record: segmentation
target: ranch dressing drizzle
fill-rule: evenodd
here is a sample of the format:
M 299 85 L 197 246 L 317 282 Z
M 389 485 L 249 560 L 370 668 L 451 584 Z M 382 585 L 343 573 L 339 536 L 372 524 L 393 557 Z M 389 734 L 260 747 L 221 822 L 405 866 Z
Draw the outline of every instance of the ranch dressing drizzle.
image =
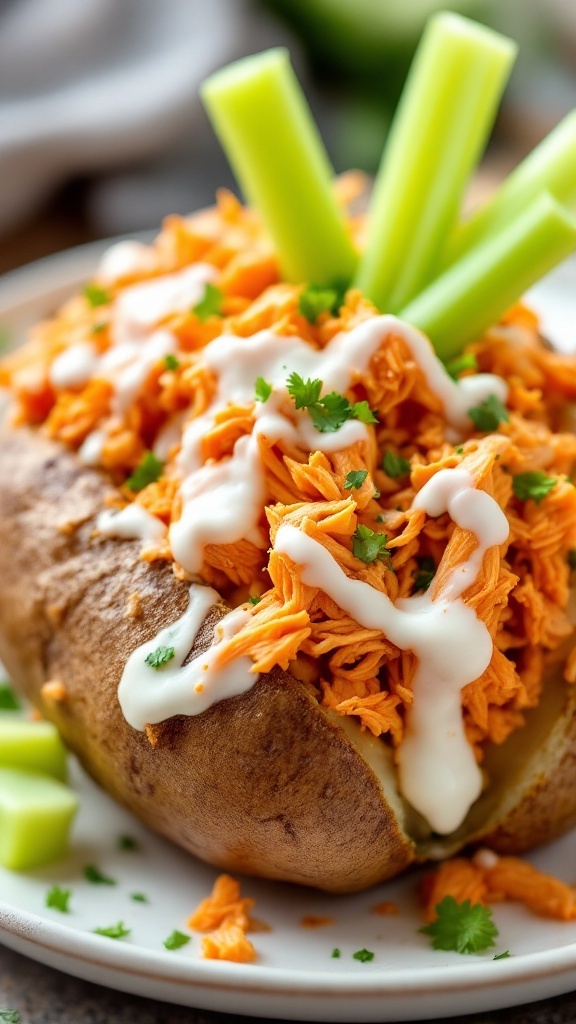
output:
M 89 342 L 81 342 L 70 347 L 61 352 L 53 362 L 49 372 L 49 378 L 52 385 L 56 388 L 62 389 L 78 387 L 85 385 L 93 378 L 98 367 L 99 358 L 97 350 L 94 345 Z
M 119 701 L 125 718 L 134 729 L 143 731 L 147 724 L 156 724 L 176 715 L 198 715 L 215 703 L 243 693 L 251 688 L 258 679 L 258 674 L 251 671 L 253 663 L 249 657 L 241 657 L 222 667 L 215 665 L 221 644 L 235 635 L 250 618 L 250 612 L 240 607 L 220 620 L 215 630 L 215 643 L 204 652 L 185 665 L 199 630 L 210 609 L 220 601 L 219 595 L 212 588 L 192 584 L 188 608 L 176 622 L 160 631 L 154 638 L 134 650 L 125 666 L 118 690 Z M 146 664 L 146 657 L 161 646 L 174 647 L 174 657 L 158 669 Z
M 324 547 L 291 525 L 280 527 L 273 547 L 303 567 L 302 582 L 322 590 L 364 627 L 379 630 L 400 649 L 413 651 L 419 660 L 413 684 L 414 702 L 407 715 L 406 734 L 398 750 L 400 790 L 405 798 L 422 814 L 437 833 L 447 834 L 457 829 L 482 790 L 482 776 L 464 730 L 461 706 L 461 689 L 481 675 L 491 661 L 493 646 L 487 627 L 461 599 L 461 594 L 474 581 L 488 547 L 506 542 L 509 522 L 495 500 L 476 488 L 470 474 L 458 469 L 440 471 L 421 489 L 413 505 L 435 517 L 447 511 L 459 526 L 474 533 L 479 543 L 468 561 L 454 568 L 446 586 L 435 600 L 429 592 L 395 602 L 360 580 L 348 578 Z
M 148 246 L 136 240 L 124 240 L 113 245 L 104 252 L 97 269 L 96 276 L 98 281 L 104 284 L 112 284 L 123 277 L 135 274 L 145 273 L 153 269 L 154 257 Z
M 166 535 L 167 529 L 164 523 L 135 501 L 120 510 L 106 510 L 100 513 L 97 519 L 96 527 L 100 534 L 107 537 L 116 537 L 124 539 L 137 539 L 149 542 L 160 540 Z
M 217 383 L 216 395 L 208 410 L 185 427 L 178 464 L 183 480 L 180 492 L 184 503 L 181 518 L 170 526 L 170 542 L 175 558 L 189 572 L 199 572 L 203 559 L 203 547 L 208 543 L 230 544 L 245 538 L 262 547 L 268 544 L 258 525 L 267 496 L 257 439 L 262 435 L 272 443 L 282 440 L 309 451 L 336 452 L 369 437 L 366 425 L 357 420 L 347 420 L 340 429 L 331 433 L 318 432 L 306 410 L 296 411 L 284 384 L 293 370 L 303 377 L 321 378 L 324 392 L 348 390 L 359 372 L 367 369 L 374 354 L 391 334 L 403 338 L 431 387 L 441 400 L 448 423 L 458 428 L 470 423 L 466 411 L 493 393 L 505 401 L 508 392 L 505 382 L 493 375 L 481 374 L 455 383 L 437 358 L 428 340 L 418 330 L 389 315 L 374 317 L 337 336 L 319 352 L 298 337 L 281 337 L 267 329 L 247 338 L 223 335 L 208 344 L 201 354 L 205 365 L 214 372 Z M 216 465 L 202 465 L 202 438 L 213 424 L 215 415 L 229 403 L 252 404 L 255 396 L 255 381 L 259 375 L 272 385 L 274 391 L 266 403 L 256 402 L 254 433 L 237 441 L 231 456 Z

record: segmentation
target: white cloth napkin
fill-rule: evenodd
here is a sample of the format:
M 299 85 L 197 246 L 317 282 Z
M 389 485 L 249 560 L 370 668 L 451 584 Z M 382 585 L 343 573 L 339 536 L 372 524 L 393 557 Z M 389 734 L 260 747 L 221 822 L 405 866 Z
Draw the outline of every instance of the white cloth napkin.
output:
M 248 0 L 0 0 L 0 232 L 4 232 L 41 202 L 60 183 L 70 176 L 132 166 L 134 162 L 154 158 L 160 161 L 208 130 L 198 96 L 198 84 L 210 71 L 236 57 L 268 45 L 269 37 L 263 37 L 261 16 L 247 17 Z M 114 221 L 124 231 L 135 218 L 140 226 L 152 220 L 142 217 L 141 202 L 123 223 L 118 224 L 118 195 L 112 188 L 112 210 L 105 195 L 96 195 L 94 202 L 104 220 Z M 128 199 L 129 187 L 120 193 L 120 205 Z

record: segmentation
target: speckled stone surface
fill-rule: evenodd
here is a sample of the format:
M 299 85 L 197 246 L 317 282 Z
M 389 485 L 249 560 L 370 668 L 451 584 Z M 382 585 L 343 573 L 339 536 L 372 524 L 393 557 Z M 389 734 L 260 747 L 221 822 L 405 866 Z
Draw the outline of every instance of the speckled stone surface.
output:
M 263 1018 L 241 1017 L 185 1008 L 122 994 L 70 977 L 31 961 L 0 946 L 0 1009 L 9 1008 L 19 1011 L 22 1024 L 231 1024 L 238 1020 L 262 1024 Z M 574 1024 L 576 1020 L 576 993 L 533 1004 L 531 1006 L 450 1019 L 453 1024 Z

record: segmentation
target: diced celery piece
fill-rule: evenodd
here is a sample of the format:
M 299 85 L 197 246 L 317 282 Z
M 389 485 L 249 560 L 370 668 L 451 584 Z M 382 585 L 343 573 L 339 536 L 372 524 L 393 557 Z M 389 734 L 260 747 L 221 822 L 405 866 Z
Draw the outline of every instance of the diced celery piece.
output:
M 338 283 L 348 284 L 355 268 L 357 258 L 342 215 L 331 190 L 332 168 L 303 93 L 291 67 L 287 50 L 279 48 L 245 58 L 216 72 L 204 82 L 201 92 L 204 103 L 239 183 L 248 201 L 259 210 L 277 249 L 283 273 L 289 280 L 327 285 Z
M 32 722 L 9 716 L 0 716 L 0 767 L 21 768 L 46 774 L 62 781 L 66 781 L 66 750 L 55 727 L 51 723 L 43 721 Z
M 576 211 L 576 109 L 561 121 L 555 128 L 518 166 L 480 209 L 455 229 L 447 247 L 443 263 L 444 267 L 450 265 L 475 246 L 504 227 L 523 209 L 543 191 L 547 191 L 564 206 Z
M 78 805 L 78 800 L 75 794 L 61 783 L 47 776 L 18 769 L 0 768 L 0 865 L 13 870 L 23 870 L 44 865 L 62 857 L 67 851 L 69 830 Z
M 457 218 L 465 186 L 485 147 L 516 52 L 516 45 L 506 37 L 457 15 L 444 12 L 429 19 L 417 51 L 389 135 L 375 184 L 368 217 L 368 238 L 355 283 L 382 311 L 399 312 L 435 275 L 435 263 Z
M 576 220 L 546 192 L 538 198 L 501 231 L 473 249 L 435 281 L 401 312 L 401 317 L 422 330 L 431 340 L 439 356 L 445 360 L 457 354 L 466 343 L 478 337 L 532 285 L 576 248 Z

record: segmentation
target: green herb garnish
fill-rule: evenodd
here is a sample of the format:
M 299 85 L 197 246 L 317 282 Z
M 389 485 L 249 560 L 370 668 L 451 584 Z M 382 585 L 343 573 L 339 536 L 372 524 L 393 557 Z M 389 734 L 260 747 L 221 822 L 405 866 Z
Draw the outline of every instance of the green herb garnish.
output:
M 135 851 L 139 849 L 139 845 L 136 839 L 129 835 L 121 835 L 118 840 L 118 848 L 123 851 Z
M 478 431 L 489 432 L 496 431 L 501 422 L 508 422 L 509 418 L 508 412 L 506 408 L 498 397 L 494 395 L 490 395 L 482 402 L 479 405 L 468 410 L 468 415 Z
M 332 950 L 331 957 L 334 958 L 340 958 L 341 956 L 341 950 L 337 947 Z
M 56 885 L 54 885 L 46 894 L 45 901 L 45 905 L 50 908 L 56 909 L 62 913 L 70 913 L 68 904 L 72 893 L 70 889 L 63 889 Z
M 189 936 L 175 929 L 163 944 L 167 950 L 176 950 L 188 944 L 191 940 Z
M 407 476 L 410 472 L 410 462 L 399 455 L 387 450 L 384 454 L 382 461 L 382 468 L 387 475 L 393 479 L 399 479 Z
M 263 377 L 259 376 L 256 380 L 255 385 L 255 394 L 256 400 L 265 403 L 269 398 L 272 392 L 273 388 L 272 384 L 268 383 Z
M 434 949 L 455 951 L 463 954 L 479 952 L 494 945 L 498 932 L 492 920 L 492 912 L 490 908 L 480 904 L 471 905 L 470 900 L 459 903 L 451 896 L 447 896 L 436 906 L 437 919 L 419 930 L 432 938 L 432 945 Z
M 131 929 L 125 927 L 123 922 L 119 921 L 118 924 L 112 926 L 101 928 L 95 928 L 93 933 L 113 939 L 120 939 L 130 934 L 131 934 Z
M 162 474 L 163 464 L 152 452 L 147 452 L 139 464 L 126 481 L 126 486 L 131 490 L 135 492 L 141 491 L 148 485 L 157 481 Z
M 20 1024 L 21 1018 L 19 1011 L 13 1009 L 7 1008 L 0 1008 L 0 1022 L 3 1022 L 3 1024 Z
M 96 285 L 92 284 L 86 284 L 84 288 L 84 296 L 91 308 L 96 308 L 101 306 L 108 305 L 111 301 L 111 297 L 107 291 Z
M 368 474 L 368 470 L 359 470 L 357 471 L 350 471 L 347 475 L 344 482 L 344 489 L 349 490 L 361 488 Z
M 261 597 L 256 595 L 251 595 L 253 596 L 249 596 L 248 600 L 251 605 L 255 606 L 260 603 L 261 599 Z
M 417 571 L 414 574 L 414 592 L 422 591 L 426 591 L 429 587 L 434 577 L 436 570 L 436 566 L 432 557 L 425 557 L 420 559 Z
M 96 865 L 87 865 L 84 870 L 84 876 L 86 880 L 94 884 L 102 884 L 111 886 L 116 885 L 116 881 L 102 873 Z
M 353 953 L 353 958 L 361 962 L 369 962 L 373 960 L 375 955 L 374 952 L 368 950 L 364 948 Z
M 353 535 L 353 554 L 367 564 L 370 564 L 378 559 L 389 559 L 390 555 L 386 547 L 387 539 L 387 534 L 376 533 L 364 525 L 360 524 Z
M 158 647 L 145 658 L 145 663 L 151 667 L 157 670 L 172 660 L 175 656 L 175 648 L 162 645 Z
M 337 430 L 349 419 L 357 419 L 365 423 L 374 423 L 378 422 L 376 417 L 366 401 L 351 404 L 346 397 L 336 392 L 332 392 L 320 398 L 322 383 L 321 379 L 310 379 L 305 380 L 297 373 L 293 371 L 288 378 L 286 385 L 288 391 L 295 402 L 296 409 L 307 409 L 315 428 L 322 432 L 333 432 Z
M 307 319 L 311 324 L 315 324 L 320 315 L 326 311 L 335 316 L 343 303 L 344 295 L 342 291 L 335 288 L 324 287 L 312 284 L 307 287 L 299 296 L 298 309 L 299 314 Z
M 164 358 L 164 364 L 166 369 L 170 371 L 174 371 L 178 369 L 181 364 L 175 355 L 168 353 Z
M 446 364 L 446 370 L 451 377 L 455 380 L 465 371 L 478 371 L 478 365 L 477 359 L 473 353 L 465 353 L 453 359 Z
M 527 472 L 513 476 L 513 489 L 514 493 L 519 500 L 524 501 L 531 499 L 540 504 L 557 484 L 557 479 L 553 477 L 547 476 L 543 471 L 537 471 L 533 472 Z
M 6 710 L 13 711 L 20 710 L 21 706 L 12 688 L 8 682 L 2 682 L 0 685 L 0 710 Z
M 196 315 L 201 322 L 208 320 L 211 316 L 222 315 L 222 305 L 224 296 L 221 290 L 210 282 L 205 285 L 204 295 L 201 300 L 192 308 L 192 312 Z
M 146 904 L 150 902 L 148 898 L 145 894 L 138 892 L 130 894 L 130 899 L 136 902 Z
M 510 952 L 507 950 L 499 954 L 494 956 L 492 960 L 499 960 L 503 959 L 510 958 Z

